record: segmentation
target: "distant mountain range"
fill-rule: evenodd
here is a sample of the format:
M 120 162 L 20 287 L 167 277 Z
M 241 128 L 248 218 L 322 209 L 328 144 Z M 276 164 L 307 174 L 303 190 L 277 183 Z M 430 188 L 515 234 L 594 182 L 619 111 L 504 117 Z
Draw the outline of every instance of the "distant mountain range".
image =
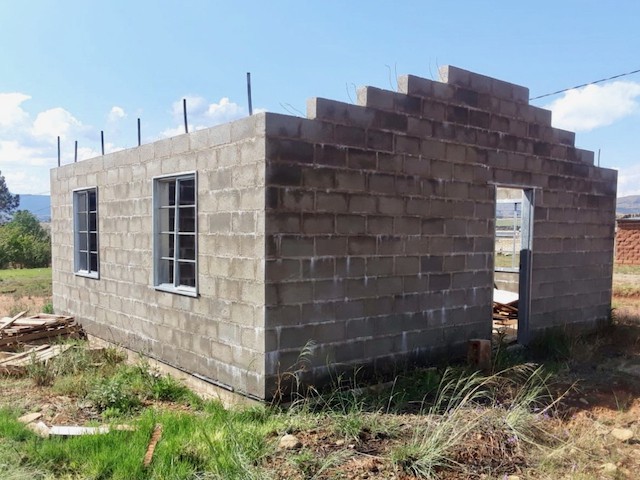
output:
M 51 210 L 50 195 L 40 195 L 20 194 L 20 203 L 18 209 L 21 210 L 27 210 L 34 214 L 39 221 L 44 222 L 49 222 L 51 219 Z
M 24 210 L 28 210 L 34 214 L 41 222 L 49 222 L 51 217 L 50 195 L 37 195 L 21 194 L 19 209 Z M 617 214 L 621 214 L 640 213 L 640 195 L 623 196 L 617 199 Z M 513 215 L 513 205 L 500 205 L 498 215 L 500 217 L 504 216 L 508 217 Z M 509 211 L 506 211 L 507 207 Z
M 640 195 L 629 195 L 631 196 L 619 197 L 617 200 L 616 214 L 625 214 L 640 213 Z

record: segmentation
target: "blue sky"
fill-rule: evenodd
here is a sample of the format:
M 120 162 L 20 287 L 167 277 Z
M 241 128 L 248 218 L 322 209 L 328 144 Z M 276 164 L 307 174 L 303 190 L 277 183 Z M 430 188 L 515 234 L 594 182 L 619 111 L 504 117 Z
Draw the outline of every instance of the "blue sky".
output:
M 534 96 L 640 68 L 639 1 L 561 1 L 516 2 L 512 1 L 319 1 L 142 1 L 3 0 L 0 5 L 0 166 L 11 191 L 19 193 L 48 193 L 49 169 L 56 164 L 56 135 L 62 135 L 63 162 L 73 161 L 73 142 L 78 139 L 80 159 L 96 155 L 100 149 L 100 130 L 104 130 L 107 151 L 136 145 L 136 118 L 141 117 L 144 142 L 181 132 L 181 98 L 188 97 L 191 128 L 209 126 L 247 115 L 245 73 L 252 72 L 254 108 L 298 115 L 305 112 L 306 98 L 320 96 L 349 102 L 355 99 L 354 86 L 370 85 L 394 89 L 396 71 L 436 79 L 439 65 L 449 64 L 529 87 Z M 620 169 L 619 195 L 640 194 L 640 73 L 591 87 L 531 102 L 553 110 L 554 125 L 577 131 L 577 146 L 601 152 L 601 165 Z

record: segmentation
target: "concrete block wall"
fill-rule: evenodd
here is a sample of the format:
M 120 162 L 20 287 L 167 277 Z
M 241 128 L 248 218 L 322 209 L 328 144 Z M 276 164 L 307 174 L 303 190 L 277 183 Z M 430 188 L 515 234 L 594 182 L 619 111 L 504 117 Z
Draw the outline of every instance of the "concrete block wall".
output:
M 640 265 L 640 219 L 623 219 L 618 221 L 617 225 L 616 240 L 616 251 L 615 260 L 617 264 L 626 265 Z
M 296 364 L 304 347 L 313 344 L 305 379 L 321 382 L 333 365 L 367 365 L 382 373 L 401 364 L 462 352 L 469 338 L 490 338 L 491 330 L 496 187 L 518 187 L 534 191 L 534 208 L 531 325 L 533 332 L 564 324 L 586 329 L 609 317 L 617 172 L 593 166 L 593 153 L 574 147 L 574 134 L 551 127 L 551 113 L 528 104 L 528 89 L 453 67 L 444 68 L 441 83 L 407 75 L 399 79 L 399 93 L 368 87 L 359 90 L 357 106 L 315 97 L 309 101 L 307 119 L 268 113 L 51 170 L 54 309 L 77 317 L 92 334 L 126 346 L 250 396 L 267 399 L 273 395 L 284 372 Z M 198 185 L 198 298 L 157 291 L 153 286 L 152 186 L 155 175 L 197 171 Z M 73 274 L 73 189 L 98 186 L 99 210 L 100 279 L 90 279 Z
M 413 358 L 429 358 L 444 352 L 460 351 L 470 337 L 490 338 L 496 185 L 535 190 L 531 327 L 534 331 L 569 323 L 586 329 L 607 318 L 610 304 L 616 171 L 594 167 L 592 153 L 574 147 L 574 133 L 551 127 L 551 112 L 528 104 L 529 89 L 452 67 L 444 67 L 441 83 L 407 75 L 399 79 L 399 93 L 366 87 L 358 91 L 358 106 L 319 98 L 309 101 L 307 119 L 269 114 L 266 120 L 266 369 L 272 380 L 294 363 L 306 342 L 316 342 L 310 377 L 325 375 L 330 363 L 367 364 L 382 368 Z
M 90 333 L 148 355 L 192 373 L 197 373 L 242 393 L 260 398 L 264 397 L 264 334 L 263 329 L 264 293 L 264 115 L 257 115 L 233 123 L 172 138 L 68 165 L 52 170 L 53 303 L 56 312 L 74 315 Z M 199 296 L 195 298 L 156 290 L 153 286 L 152 227 L 152 179 L 157 175 L 197 171 Z M 73 264 L 73 189 L 98 187 L 100 279 L 75 276 Z

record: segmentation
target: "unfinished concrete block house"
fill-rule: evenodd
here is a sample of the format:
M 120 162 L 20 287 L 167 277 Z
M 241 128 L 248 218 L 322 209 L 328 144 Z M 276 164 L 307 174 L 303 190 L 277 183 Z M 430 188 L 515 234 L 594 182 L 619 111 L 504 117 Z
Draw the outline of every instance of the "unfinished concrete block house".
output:
M 407 75 L 398 79 L 398 93 L 365 86 L 359 91 L 357 106 L 319 98 L 309 100 L 307 119 L 265 112 L 227 124 L 52 169 L 53 299 L 56 312 L 75 316 L 91 334 L 140 352 L 246 396 L 267 400 L 273 395 L 279 375 L 295 363 L 305 345 L 312 345 L 307 380 L 321 382 L 333 365 L 364 365 L 381 372 L 403 362 L 424 362 L 463 351 L 469 338 L 491 338 L 495 269 L 514 276 L 519 298 L 518 341 L 524 342 L 546 328 L 566 325 L 586 330 L 609 318 L 615 223 L 616 171 L 593 166 L 593 153 L 574 147 L 574 133 L 551 127 L 551 112 L 529 105 L 529 89 L 448 66 L 442 71 L 443 83 Z M 500 200 L 513 202 L 518 213 L 516 264 L 498 265 L 495 234 L 504 219 L 496 217 Z

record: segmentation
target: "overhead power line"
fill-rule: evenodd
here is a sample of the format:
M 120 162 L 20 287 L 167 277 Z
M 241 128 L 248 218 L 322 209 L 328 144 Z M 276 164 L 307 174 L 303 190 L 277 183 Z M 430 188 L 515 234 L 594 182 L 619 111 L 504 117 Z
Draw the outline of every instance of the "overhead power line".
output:
M 546 97 L 555 95 L 571 90 L 581 88 L 587 86 L 604 82 L 633 74 L 640 73 L 640 69 L 638 69 L 633 71 L 625 73 L 612 76 L 607 78 L 601 79 L 587 83 L 549 93 L 531 98 L 530 97 L 530 101 L 535 100 Z

